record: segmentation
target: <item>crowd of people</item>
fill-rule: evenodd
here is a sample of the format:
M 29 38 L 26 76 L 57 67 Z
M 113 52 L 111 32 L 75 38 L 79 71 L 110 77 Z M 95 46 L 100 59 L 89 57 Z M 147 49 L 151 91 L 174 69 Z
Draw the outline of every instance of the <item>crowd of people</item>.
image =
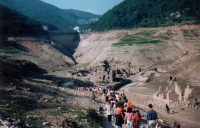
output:
M 106 102 L 105 106 L 108 122 L 114 122 L 116 128 L 122 128 L 123 125 L 126 125 L 126 128 L 140 128 L 142 117 L 139 110 L 138 109 L 136 110 L 132 104 L 130 100 L 129 101 L 124 93 L 120 94 L 112 89 L 111 89 L 101 86 L 95 85 L 97 86 L 91 87 L 77 87 L 77 90 L 82 91 L 91 91 L 92 93 L 92 97 L 91 97 L 94 101 L 97 96 L 96 95 L 103 97 L 104 96 Z M 150 104 L 147 106 L 149 107 L 149 111 L 147 112 L 146 123 L 148 127 L 149 128 L 157 128 L 158 126 L 158 120 L 157 113 L 154 109 L 153 111 L 153 106 L 154 105 Z M 168 112 L 168 109 L 165 110 Z
M 134 108 L 130 100 L 129 101 L 124 93 L 120 94 L 119 93 L 112 90 L 107 89 L 103 94 L 105 97 L 106 104 L 105 106 L 107 117 L 109 122 L 114 122 L 116 128 L 122 128 L 123 125 L 126 125 L 126 128 L 140 128 L 142 117 L 139 110 Z M 149 112 L 148 110 L 147 115 L 146 119 L 147 119 L 146 123 L 148 127 L 149 128 L 153 128 L 158 127 L 158 119 L 157 114 L 155 110 L 153 110 L 153 105 L 151 104 L 149 104 Z

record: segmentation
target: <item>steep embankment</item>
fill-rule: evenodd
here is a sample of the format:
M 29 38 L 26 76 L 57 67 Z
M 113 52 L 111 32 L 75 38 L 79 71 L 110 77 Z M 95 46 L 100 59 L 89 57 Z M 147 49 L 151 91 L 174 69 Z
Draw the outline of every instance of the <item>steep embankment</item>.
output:
M 48 43 L 49 41 L 42 38 L 26 37 L 20 38 L 22 37 L 18 37 L 12 38 L 14 37 L 9 37 L 7 43 L 6 41 L 7 47 L 3 47 L 0 49 L 1 55 L 0 57 L 8 59 L 17 60 L 26 60 L 30 61 L 35 64 L 39 67 L 49 72 L 50 71 L 62 70 L 65 69 L 71 65 L 73 65 L 75 64 L 73 60 L 69 57 L 65 55 L 58 50 L 51 44 Z
M 199 37 L 200 29 L 200 25 L 185 25 L 181 26 L 176 26 L 161 28 L 145 28 L 129 30 L 124 30 L 112 31 L 101 33 L 93 33 L 89 35 L 82 35 L 80 43 L 74 55 L 75 60 L 79 63 L 90 63 L 90 66 L 98 65 L 99 62 L 106 60 L 114 62 L 114 63 L 118 61 L 125 62 L 131 62 L 131 66 L 144 66 L 144 67 L 160 65 L 165 65 L 170 70 L 179 70 L 175 73 L 186 73 L 191 77 L 197 79 L 200 74 L 198 73 L 199 65 L 199 57 L 200 35 Z
M 126 32 L 127 31 L 110 31 L 112 32 L 102 33 L 96 33 L 87 35 L 83 35 L 81 36 L 81 40 L 77 49 L 76 50 L 75 54 L 73 56 L 78 63 L 92 63 L 100 61 L 105 59 L 105 53 L 111 48 L 112 44 L 118 41 Z

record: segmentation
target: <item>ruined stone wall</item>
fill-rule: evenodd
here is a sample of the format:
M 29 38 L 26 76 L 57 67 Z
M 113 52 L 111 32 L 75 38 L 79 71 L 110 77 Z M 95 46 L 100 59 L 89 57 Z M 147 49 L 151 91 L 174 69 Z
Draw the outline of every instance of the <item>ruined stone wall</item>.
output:
M 174 90 L 173 92 L 172 90 L 168 92 L 167 95 L 167 99 L 169 99 L 169 106 L 172 106 L 173 107 L 175 103 L 179 102 L 179 95 L 176 94 Z
M 191 98 L 192 98 L 193 88 L 190 88 L 190 86 L 188 84 L 185 90 L 184 97 L 184 101 L 186 101 Z
M 123 68 L 123 70 L 128 74 L 126 75 L 130 75 L 130 68 Z
M 111 84 L 113 81 L 113 72 L 111 71 L 97 71 L 97 76 L 96 74 L 97 80 L 102 81 L 109 81 Z
M 175 92 L 178 96 L 179 101 L 181 102 L 182 100 L 182 91 L 180 85 L 177 84 L 177 81 L 175 84 Z
M 183 97 L 183 91 L 182 93 L 181 87 L 176 81 L 175 76 L 171 81 L 169 85 L 166 88 L 166 90 L 163 90 L 162 87 L 159 87 L 159 91 L 157 93 L 153 94 L 153 103 L 159 106 L 164 106 L 166 104 L 171 107 L 177 107 L 181 105 L 184 105 L 188 107 L 198 107 L 197 105 L 197 101 L 195 97 L 192 95 L 194 95 L 193 88 L 189 88 L 191 87 L 188 85 L 185 90 L 184 95 Z
M 167 103 L 169 105 L 170 104 L 169 101 L 169 96 L 165 98 L 164 92 L 163 94 L 157 94 L 159 95 L 154 94 L 153 96 L 153 100 L 154 102 L 153 103 L 161 107 L 161 106 L 164 107 Z

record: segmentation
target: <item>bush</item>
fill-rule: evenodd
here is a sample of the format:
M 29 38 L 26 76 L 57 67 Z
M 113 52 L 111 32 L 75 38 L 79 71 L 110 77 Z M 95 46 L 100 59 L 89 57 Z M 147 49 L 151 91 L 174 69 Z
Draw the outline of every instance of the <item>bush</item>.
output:
M 99 117 L 97 113 L 94 109 L 90 109 L 88 110 L 87 111 L 87 119 L 90 127 L 97 128 L 98 128 L 102 125 L 102 121 Z

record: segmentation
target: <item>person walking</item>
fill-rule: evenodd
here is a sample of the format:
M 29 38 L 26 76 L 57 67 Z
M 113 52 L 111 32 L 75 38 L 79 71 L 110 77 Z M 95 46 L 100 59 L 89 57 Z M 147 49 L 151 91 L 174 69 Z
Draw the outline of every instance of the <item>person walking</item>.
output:
M 109 96 L 107 95 L 105 95 L 105 101 L 107 102 L 109 100 Z
M 166 113 L 169 114 L 170 113 L 170 109 L 168 105 L 166 103 Z
M 130 100 L 127 100 L 127 108 L 131 108 L 131 110 L 133 106 L 132 105 L 132 104 Z
M 116 103 L 116 108 L 114 110 L 114 114 L 116 118 L 115 122 L 116 128 L 122 128 L 122 124 L 124 123 L 124 118 L 123 113 L 121 107 L 122 106 L 119 102 L 117 105 Z
M 96 97 L 94 91 L 92 93 L 92 100 L 95 100 Z
M 125 119 L 127 126 L 127 128 L 132 128 L 132 116 L 133 118 L 132 114 L 133 116 L 132 112 L 132 108 L 128 108 L 126 114 L 125 115 Z
M 113 118 L 113 121 L 115 121 L 114 112 L 114 103 L 111 102 L 111 106 L 110 104 L 111 108 L 110 112 L 111 110 L 111 121 Z
M 154 109 L 153 111 L 153 105 L 151 104 L 147 105 L 149 106 L 149 109 L 147 113 L 147 122 L 148 128 L 155 128 L 156 125 L 158 125 L 158 120 L 157 113 Z
M 136 125 L 132 127 L 135 128 L 140 128 L 141 118 L 141 116 L 139 110 L 136 110 L 136 111 L 132 118 L 132 121 L 136 121 Z
M 111 123 L 111 116 L 112 118 L 111 111 L 111 103 L 112 102 L 108 101 L 106 103 L 106 110 L 109 123 L 110 121 Z

